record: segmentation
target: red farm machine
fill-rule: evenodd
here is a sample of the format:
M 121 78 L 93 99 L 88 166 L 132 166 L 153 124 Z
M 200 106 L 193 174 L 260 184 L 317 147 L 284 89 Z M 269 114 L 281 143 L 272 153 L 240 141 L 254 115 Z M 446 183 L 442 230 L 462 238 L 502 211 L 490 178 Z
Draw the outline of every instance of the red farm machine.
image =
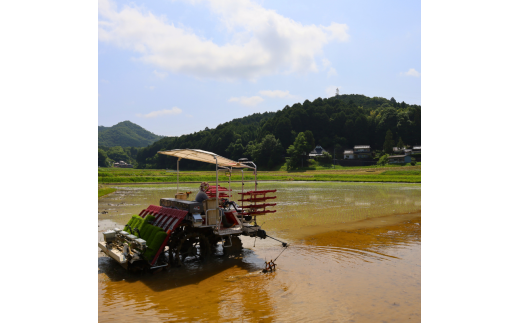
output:
M 177 149 L 168 151 L 160 151 L 161 154 L 177 157 L 177 193 L 174 198 L 160 198 L 160 205 L 150 205 L 137 215 L 133 215 L 123 229 L 116 228 L 103 233 L 104 240 L 98 243 L 99 248 L 106 254 L 127 269 L 136 270 L 155 269 L 178 265 L 188 261 L 206 261 L 216 250 L 217 246 L 221 242 L 224 255 L 237 255 L 243 250 L 240 236 L 257 237 L 263 239 L 270 236 L 256 223 L 256 216 L 277 212 L 266 208 L 277 205 L 271 202 L 277 197 L 272 195 L 277 190 L 257 190 L 257 173 L 256 166 L 253 162 L 242 159 L 237 162 L 206 151 L 194 149 Z M 210 186 L 206 193 L 209 198 L 202 202 L 188 201 L 186 193 L 179 193 L 179 162 L 182 158 L 214 164 L 216 169 L 216 185 Z M 235 203 L 230 178 L 234 169 L 242 172 L 242 191 L 238 192 L 239 197 Z M 255 190 L 244 191 L 244 169 L 254 169 L 255 181 Z M 228 187 L 220 186 L 218 178 L 219 171 L 225 171 Z M 288 245 L 282 242 L 283 247 Z

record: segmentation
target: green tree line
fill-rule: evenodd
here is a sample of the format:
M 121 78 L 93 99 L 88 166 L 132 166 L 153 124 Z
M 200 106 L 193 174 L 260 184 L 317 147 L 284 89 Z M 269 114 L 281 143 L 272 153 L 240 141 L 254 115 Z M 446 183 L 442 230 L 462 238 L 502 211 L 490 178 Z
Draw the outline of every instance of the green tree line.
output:
M 320 145 L 330 152 L 336 151 L 336 158 L 342 158 L 342 150 L 357 145 L 369 145 L 374 149 L 382 150 L 385 142 L 389 131 L 392 138 L 399 138 L 399 144 L 421 145 L 420 106 L 396 102 L 395 98 L 387 99 L 378 97 L 370 98 L 363 95 L 341 95 L 327 99 L 317 98 L 312 103 L 308 100 L 285 107 L 281 110 L 274 112 L 258 113 L 221 124 L 214 129 L 207 128 L 197 132 L 176 137 L 166 137 L 144 148 L 138 148 L 135 159 L 139 168 L 175 168 L 177 159 L 156 153 L 161 150 L 192 148 L 206 150 L 236 160 L 243 157 L 250 158 L 260 167 L 270 168 L 285 162 L 285 157 L 308 153 L 316 145 Z M 191 161 L 182 160 L 183 169 L 209 169 L 213 166 Z M 295 168 L 299 158 L 293 158 L 291 163 Z
M 110 165 L 115 162 L 124 161 L 127 163 L 133 165 L 137 164 L 136 160 L 138 152 L 140 148 L 132 147 L 126 147 L 122 148 L 121 146 L 109 147 L 102 146 L 98 146 L 98 166 L 105 167 L 111 166 Z

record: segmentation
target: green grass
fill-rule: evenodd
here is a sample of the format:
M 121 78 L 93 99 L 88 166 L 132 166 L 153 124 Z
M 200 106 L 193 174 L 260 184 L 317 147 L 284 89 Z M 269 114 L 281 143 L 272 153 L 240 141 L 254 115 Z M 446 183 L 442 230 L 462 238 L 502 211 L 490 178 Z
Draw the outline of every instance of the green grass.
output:
M 383 167 L 370 166 L 360 167 L 343 167 L 334 169 L 330 168 L 316 169 L 301 169 L 289 171 L 280 170 L 278 171 L 258 171 L 258 180 L 263 181 L 331 181 L 354 182 L 396 182 L 421 183 L 421 166 L 390 165 Z M 177 175 L 175 171 L 169 170 L 135 169 L 122 169 L 100 168 L 98 174 L 98 183 L 173 183 L 177 182 Z M 179 182 L 200 182 L 204 181 L 215 182 L 215 171 L 181 171 L 179 174 Z M 252 171 L 244 171 L 244 181 L 254 181 L 254 175 Z M 241 181 L 242 176 L 240 172 L 234 172 L 231 181 Z M 219 176 L 219 181 L 227 181 L 227 178 L 222 171 Z
M 421 171 L 409 170 L 411 171 L 386 171 L 380 174 L 383 175 L 419 175 L 419 176 L 421 175 Z
M 116 191 L 118 189 L 113 188 L 109 188 L 105 187 L 100 186 L 102 187 L 98 187 L 98 198 L 99 198 L 103 196 L 107 195 Z

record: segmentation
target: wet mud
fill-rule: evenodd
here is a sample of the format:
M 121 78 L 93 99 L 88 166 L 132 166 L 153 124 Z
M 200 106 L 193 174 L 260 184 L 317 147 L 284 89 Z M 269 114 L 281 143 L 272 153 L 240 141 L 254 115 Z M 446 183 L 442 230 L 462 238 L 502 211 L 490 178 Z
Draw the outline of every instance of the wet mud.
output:
M 271 235 L 285 240 L 291 244 L 277 261 L 277 271 L 267 274 L 261 274 L 265 260 L 274 259 L 282 249 L 279 242 L 241 237 L 245 248 L 242 258 L 224 258 L 219 250 L 213 259 L 202 265 L 192 263 L 155 274 L 139 275 L 128 273 L 114 261 L 99 252 L 98 263 L 98 305 L 99 321 L 154 322 L 181 321 L 224 322 L 419 322 L 421 313 L 421 232 L 420 185 L 320 183 L 264 183 L 261 188 L 277 188 L 277 212 L 258 220 Z M 98 239 L 102 239 L 101 232 L 122 224 L 149 204 L 157 204 L 160 198 L 174 196 L 175 187 L 138 188 L 123 188 L 110 196 L 99 199 L 99 211 L 108 210 L 106 214 L 99 213 Z M 193 190 L 192 184 L 181 189 Z

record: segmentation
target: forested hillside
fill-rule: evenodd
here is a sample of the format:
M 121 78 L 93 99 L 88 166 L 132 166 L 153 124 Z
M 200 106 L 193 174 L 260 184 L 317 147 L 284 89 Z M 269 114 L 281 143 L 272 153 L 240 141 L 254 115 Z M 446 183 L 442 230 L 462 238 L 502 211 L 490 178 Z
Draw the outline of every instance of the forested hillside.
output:
M 129 121 L 123 121 L 111 127 L 98 126 L 98 146 L 111 147 L 119 146 L 124 147 L 145 147 L 158 140 L 164 137 L 153 134 L 140 126 Z
M 201 131 L 177 137 L 164 138 L 138 151 L 136 159 L 140 168 L 176 168 L 176 158 L 158 155 L 156 151 L 184 148 L 193 148 L 207 150 L 236 160 L 242 157 L 252 158 L 260 167 L 270 167 L 282 163 L 289 147 L 294 143 L 299 133 L 305 133 L 307 147 L 319 144 L 327 150 L 350 148 L 356 145 L 371 145 L 373 149 L 382 149 L 386 133 L 390 130 L 396 142 L 400 137 L 406 145 L 421 144 L 421 107 L 378 97 L 370 98 L 363 95 L 341 95 L 327 99 L 318 98 L 312 102 L 306 100 L 303 104 L 297 103 L 290 107 L 286 106 L 280 111 L 252 115 L 222 124 L 213 129 L 205 129 Z M 184 169 L 204 168 L 206 166 L 190 161 L 183 161 Z

